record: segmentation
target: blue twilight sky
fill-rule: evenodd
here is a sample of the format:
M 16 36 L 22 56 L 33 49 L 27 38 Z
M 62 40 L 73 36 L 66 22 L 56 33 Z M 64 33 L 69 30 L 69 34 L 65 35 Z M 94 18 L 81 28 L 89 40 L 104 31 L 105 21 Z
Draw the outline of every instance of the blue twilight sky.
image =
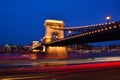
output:
M 120 20 L 120 0 L 0 0 L 0 44 L 10 43 L 13 44 L 29 44 L 34 40 L 39 40 L 44 36 L 45 30 L 44 26 L 43 25 L 45 20 L 48 19 L 55 19 L 64 20 L 65 24 L 65 27 L 77 26 L 93 24 L 102 23 L 106 22 L 105 18 L 107 15 L 111 16 L 111 21 L 113 21 Z M 105 45 L 110 43 L 112 42 L 110 42 L 104 43 L 97 43 L 97 45 L 101 45 L 103 44 Z M 116 44 L 120 43 L 120 41 L 116 41 L 111 43 Z

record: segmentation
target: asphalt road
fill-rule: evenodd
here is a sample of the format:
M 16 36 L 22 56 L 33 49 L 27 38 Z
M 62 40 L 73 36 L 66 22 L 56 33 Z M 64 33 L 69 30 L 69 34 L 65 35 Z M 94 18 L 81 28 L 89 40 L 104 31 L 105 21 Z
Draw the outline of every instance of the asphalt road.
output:
M 80 71 L 82 70 L 69 71 L 55 72 L 49 73 L 33 74 L 16 75 L 8 76 L 3 76 L 2 75 L 1 80 L 120 80 L 120 66 L 119 68 L 117 67 L 115 68 L 99 69 L 92 70 L 88 70 Z
M 43 67 L 37 68 L 39 67 L 25 68 L 8 68 L 0 70 L 0 80 L 120 80 L 120 61 L 106 61 L 108 62 L 93 63 L 89 63 L 73 65 L 66 65 L 50 67 Z

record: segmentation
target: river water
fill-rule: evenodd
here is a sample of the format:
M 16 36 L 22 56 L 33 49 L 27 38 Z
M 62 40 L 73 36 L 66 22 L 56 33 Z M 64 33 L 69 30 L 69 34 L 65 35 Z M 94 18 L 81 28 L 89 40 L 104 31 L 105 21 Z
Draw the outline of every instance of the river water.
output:
M 32 54 L 28 53 L 27 54 L 19 53 L 1 53 L 0 56 L 0 68 L 23 68 L 38 67 L 48 67 L 55 66 L 70 65 L 82 64 L 91 63 L 101 62 L 108 61 L 119 61 L 120 59 L 120 52 L 115 52 L 107 53 L 109 52 L 95 53 L 89 53 L 83 54 L 72 52 L 71 52 L 67 54 L 68 55 L 63 57 L 55 56 L 53 57 L 49 56 L 45 55 L 47 54 L 41 53 L 36 53 Z

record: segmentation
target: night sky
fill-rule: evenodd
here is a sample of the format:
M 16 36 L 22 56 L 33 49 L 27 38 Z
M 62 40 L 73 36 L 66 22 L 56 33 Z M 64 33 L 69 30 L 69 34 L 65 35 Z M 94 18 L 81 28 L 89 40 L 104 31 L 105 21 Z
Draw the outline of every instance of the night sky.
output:
M 107 15 L 111 16 L 111 21 L 116 21 L 120 20 L 120 0 L 0 0 L 0 45 L 7 44 L 5 43 L 12 44 L 22 44 L 20 45 L 28 44 L 32 44 L 30 43 L 34 40 L 39 40 L 44 36 L 45 30 L 44 25 L 43 25 L 45 20 L 48 19 L 54 19 L 63 20 L 65 23 L 65 27 L 69 27 L 87 25 L 100 23 L 104 23 L 106 22 L 105 18 Z M 109 42 L 105 43 L 96 43 L 96 45 L 106 45 L 110 44 L 112 42 Z M 120 41 L 115 41 L 111 44 L 120 44 Z

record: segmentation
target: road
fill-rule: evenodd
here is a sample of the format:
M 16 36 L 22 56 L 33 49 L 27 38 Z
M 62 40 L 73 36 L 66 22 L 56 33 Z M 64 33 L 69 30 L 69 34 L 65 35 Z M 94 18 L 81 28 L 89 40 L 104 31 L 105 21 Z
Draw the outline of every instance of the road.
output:
M 77 68 L 78 64 L 77 66 L 73 66 L 72 65 L 71 70 L 70 70 L 69 66 L 67 70 L 66 67 L 65 68 L 66 70 L 62 69 L 64 70 L 61 69 L 57 71 L 47 72 L 46 71 L 41 73 L 42 72 L 36 73 L 38 72 L 34 73 L 28 74 L 23 73 L 25 74 L 20 74 L 8 76 L 3 76 L 2 75 L 1 80 L 120 80 L 120 67 L 114 67 L 116 66 L 109 68 L 105 68 L 107 67 L 102 68 L 98 67 L 100 68 L 94 68 L 90 66 L 91 68 L 91 69 L 87 67 L 87 69 L 80 69 L 83 68 L 79 66 L 79 68 Z M 105 63 L 101 64 L 102 65 Z M 50 71 L 49 69 L 48 71 Z M 76 68 L 78 69 L 75 69 Z
M 52 59 L 32 60 L 25 60 L 7 61 L 0 61 L 0 80 L 120 80 L 120 57 L 105 57 L 105 58 L 87 59 L 82 60 L 80 59 L 73 59 L 65 60 L 67 59 L 60 60 Z

